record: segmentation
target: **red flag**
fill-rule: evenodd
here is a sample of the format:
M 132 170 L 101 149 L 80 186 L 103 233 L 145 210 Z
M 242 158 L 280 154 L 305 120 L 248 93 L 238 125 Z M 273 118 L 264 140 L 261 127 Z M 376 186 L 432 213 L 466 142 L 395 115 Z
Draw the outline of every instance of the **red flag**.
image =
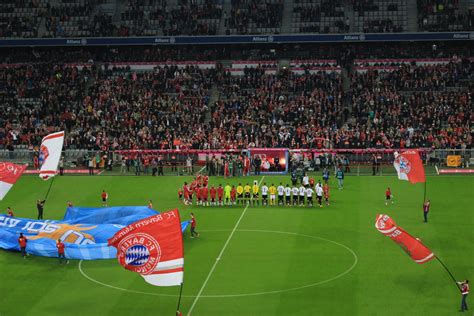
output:
M 424 245 L 418 238 L 415 238 L 405 231 L 400 227 L 397 227 L 395 222 L 387 215 L 377 215 L 375 226 L 379 232 L 391 238 L 395 242 L 416 262 L 420 264 L 424 263 L 429 261 L 435 257 L 431 250 Z
M 397 172 L 399 180 L 408 180 L 413 184 L 419 182 L 426 182 L 424 169 L 422 161 L 417 150 L 409 150 L 400 154 L 395 151 L 395 159 L 393 164 Z
M 0 162 L 0 200 L 2 200 L 18 179 L 24 171 L 28 165 L 18 165 L 8 162 Z
M 120 264 L 126 269 L 140 273 L 147 282 L 156 286 L 171 286 L 180 285 L 183 281 L 184 256 L 182 234 L 178 209 L 173 210 L 149 217 L 131 224 L 117 232 L 112 238 L 108 240 L 108 245 L 117 248 L 117 258 Z

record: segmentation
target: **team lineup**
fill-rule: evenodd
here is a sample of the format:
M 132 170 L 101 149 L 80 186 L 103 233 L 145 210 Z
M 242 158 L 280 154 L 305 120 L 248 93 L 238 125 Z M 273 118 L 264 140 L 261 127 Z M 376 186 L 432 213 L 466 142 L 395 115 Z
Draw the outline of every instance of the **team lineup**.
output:
M 298 187 L 297 181 L 292 181 L 292 185 L 280 182 L 278 186 L 273 183 L 267 185 L 266 181 L 260 186 L 255 179 L 252 185 L 249 183 L 234 185 L 227 184 L 223 187 L 221 183 L 217 186 L 209 185 L 209 177 L 198 174 L 193 181 L 189 184 L 185 181 L 182 187 L 178 189 L 178 198 L 186 205 L 193 205 L 193 201 L 196 206 L 229 206 L 238 205 L 287 206 L 304 206 L 311 207 L 314 205 L 313 196 L 315 196 L 319 207 L 323 207 L 323 201 L 328 207 L 330 204 L 330 188 L 326 177 L 323 185 L 321 181 L 316 182 L 314 178 L 309 178 L 306 174 Z

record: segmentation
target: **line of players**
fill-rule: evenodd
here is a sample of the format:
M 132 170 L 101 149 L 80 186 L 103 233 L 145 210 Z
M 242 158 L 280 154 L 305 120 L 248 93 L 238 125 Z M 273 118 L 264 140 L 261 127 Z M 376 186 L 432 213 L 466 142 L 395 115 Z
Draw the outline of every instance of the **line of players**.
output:
M 248 183 L 243 187 L 241 183 L 237 186 L 227 184 L 224 188 L 220 183 L 216 188 L 212 185 L 208 188 L 208 179 L 197 177 L 189 186 L 186 181 L 181 189 L 178 190 L 178 198 L 183 201 L 185 205 L 192 205 L 194 199 L 197 206 L 229 206 L 241 204 L 243 205 L 247 204 L 267 206 L 313 206 L 313 196 L 316 196 L 319 207 L 323 207 L 323 198 L 326 205 L 329 206 L 329 186 L 327 182 L 323 185 L 319 181 L 314 187 L 309 183 L 305 185 L 297 186 L 284 185 L 281 183 L 277 187 L 272 183 L 269 187 L 265 182 L 260 188 L 257 181 L 254 181 L 252 186 Z

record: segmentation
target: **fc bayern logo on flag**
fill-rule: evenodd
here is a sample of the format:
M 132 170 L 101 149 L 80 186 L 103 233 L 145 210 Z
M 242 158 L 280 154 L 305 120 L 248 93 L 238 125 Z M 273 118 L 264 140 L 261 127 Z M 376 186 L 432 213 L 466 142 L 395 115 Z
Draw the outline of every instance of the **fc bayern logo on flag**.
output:
M 40 150 L 40 156 L 44 162 L 48 157 L 49 155 L 49 151 L 47 147 L 43 145 L 41 145 Z
M 150 235 L 143 233 L 137 233 L 129 236 L 121 241 L 118 246 L 121 251 L 119 255 L 119 262 L 128 269 L 144 275 L 152 273 L 155 269 L 161 258 L 161 249 L 159 243 Z
M 397 159 L 399 163 L 400 172 L 408 174 L 410 172 L 411 168 L 411 164 L 409 160 L 402 156 L 399 156 Z

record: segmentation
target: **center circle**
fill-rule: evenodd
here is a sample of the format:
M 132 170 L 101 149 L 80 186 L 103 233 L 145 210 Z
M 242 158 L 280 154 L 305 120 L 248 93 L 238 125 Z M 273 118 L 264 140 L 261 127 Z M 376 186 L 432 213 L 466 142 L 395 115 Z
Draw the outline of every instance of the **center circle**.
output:
M 199 296 L 203 298 L 224 298 L 252 296 L 281 293 L 303 289 L 316 286 L 330 282 L 342 277 L 352 271 L 358 263 L 358 258 L 355 252 L 345 245 L 332 240 L 316 236 L 282 231 L 260 230 L 236 229 L 236 233 L 249 233 L 254 235 L 251 243 L 246 242 L 243 249 L 236 239 L 230 240 L 234 245 L 226 249 L 217 267 L 224 265 L 224 269 L 216 269 L 211 277 L 210 286 L 213 280 L 219 279 L 221 283 L 229 285 L 229 289 L 239 288 L 235 286 L 245 278 L 245 285 L 248 290 L 244 293 L 231 291 L 226 294 L 213 294 L 211 290 L 209 294 Z M 166 294 L 138 291 L 114 286 L 97 280 L 86 274 L 82 268 L 82 261 L 79 262 L 79 270 L 84 277 L 93 282 L 113 289 L 132 293 L 156 296 L 168 296 L 175 297 L 179 295 Z M 284 273 L 290 273 L 295 285 L 284 287 L 283 278 L 277 278 Z M 341 261 L 347 261 L 347 268 L 343 271 L 334 271 L 333 264 L 337 261 L 339 266 Z M 239 262 L 238 258 L 242 251 L 246 252 L 246 257 L 249 261 Z M 204 230 L 200 232 L 222 232 L 230 230 Z M 289 249 L 286 245 L 293 245 L 298 242 L 298 247 Z M 252 271 L 265 271 L 272 272 L 266 274 L 251 272 Z M 264 288 L 268 284 L 272 284 L 273 290 Z M 271 240 L 260 234 L 273 235 Z M 195 295 L 183 295 L 183 297 L 195 298 Z M 347 254 L 351 256 L 351 260 L 347 259 Z M 277 262 L 286 263 L 279 266 Z M 325 264 L 317 264 L 322 261 Z M 315 280 L 308 283 L 311 279 Z M 295 238 L 287 238 L 291 236 Z

